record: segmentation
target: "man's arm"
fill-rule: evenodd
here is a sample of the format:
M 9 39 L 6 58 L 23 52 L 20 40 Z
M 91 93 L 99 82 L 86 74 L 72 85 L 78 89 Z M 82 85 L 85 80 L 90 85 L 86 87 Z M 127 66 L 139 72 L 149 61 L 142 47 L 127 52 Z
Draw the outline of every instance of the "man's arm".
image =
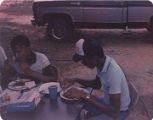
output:
M 49 77 L 53 79 L 51 79 L 52 82 L 56 82 L 58 78 L 58 71 L 56 67 L 50 65 L 46 67 L 42 70 L 43 74 L 44 75 Z
M 50 82 L 58 80 L 57 79 L 57 75 L 56 77 L 55 72 L 58 72 L 56 71 L 52 71 L 54 70 L 50 67 L 52 66 L 49 66 L 45 67 L 42 71 L 43 73 L 42 74 L 32 70 L 33 69 L 30 69 L 28 65 L 25 63 L 21 63 L 20 65 L 22 69 L 24 72 L 25 73 L 29 76 L 35 79 L 37 79 L 43 82 Z M 49 75 L 49 71 L 50 72 L 50 76 L 46 76 Z
M 110 99 L 109 97 L 110 103 L 108 104 L 106 104 L 101 101 L 97 100 L 96 98 L 92 96 L 88 97 L 88 93 L 85 92 L 81 90 L 79 90 L 75 88 L 72 88 L 66 93 L 67 97 L 74 98 L 78 98 L 78 99 L 82 98 L 86 100 L 92 104 L 103 113 L 108 114 L 106 115 L 110 116 L 114 118 L 117 118 L 119 116 L 120 110 L 120 93 L 116 94 L 110 94 Z
M 124 77 L 120 74 L 120 70 L 112 70 L 110 75 L 107 80 L 109 84 L 109 102 L 111 103 L 107 104 L 100 102 L 93 97 L 91 95 L 91 98 L 87 99 L 88 101 L 92 103 L 104 113 L 114 118 L 118 117 L 120 112 L 120 97 L 121 89 L 122 77 Z
M 86 87 L 92 87 L 94 89 L 100 89 L 102 85 L 101 86 L 101 82 L 98 76 L 96 76 L 96 79 L 92 80 L 83 80 L 78 78 L 74 81 Z
M 100 89 L 102 85 L 101 86 L 101 82 L 98 76 L 97 75 L 96 79 L 92 80 L 86 80 L 77 78 L 69 79 L 61 81 L 60 82 L 62 88 L 65 89 L 74 84 L 74 83 L 78 83 L 86 87 L 90 87 L 94 89 Z
M 109 116 L 114 117 L 112 118 L 117 118 L 119 116 L 120 110 L 120 94 L 110 94 L 110 104 L 108 104 L 102 103 L 102 102 L 97 100 L 93 97 L 92 96 L 88 99 L 87 100 L 84 96 L 84 100 L 85 99 L 96 106 L 101 112 L 107 114 Z

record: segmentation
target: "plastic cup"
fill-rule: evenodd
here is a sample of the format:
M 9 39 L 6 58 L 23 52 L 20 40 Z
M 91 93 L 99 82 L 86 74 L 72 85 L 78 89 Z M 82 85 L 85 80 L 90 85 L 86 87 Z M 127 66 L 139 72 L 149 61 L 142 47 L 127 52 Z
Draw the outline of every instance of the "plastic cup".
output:
M 50 99 L 57 99 L 57 86 L 51 86 L 48 88 L 49 90 Z

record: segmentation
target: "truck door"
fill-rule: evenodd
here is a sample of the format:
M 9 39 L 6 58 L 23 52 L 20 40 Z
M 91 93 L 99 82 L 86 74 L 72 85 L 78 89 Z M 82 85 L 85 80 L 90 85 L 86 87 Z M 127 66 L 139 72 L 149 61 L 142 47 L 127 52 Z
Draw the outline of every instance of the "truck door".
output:
M 125 22 L 126 16 L 126 11 L 122 8 L 124 8 L 124 1 L 119 1 L 111 0 L 113 1 L 107 0 L 109 1 L 105 0 L 105 1 L 100 0 L 102 1 L 87 0 L 89 1 L 84 1 L 83 6 L 83 19 L 85 22 L 92 23 L 117 23 L 121 24 Z
M 83 12 L 82 1 L 72 1 L 66 0 L 69 2 L 70 6 L 68 7 L 66 7 L 67 14 L 68 13 L 71 15 L 73 22 L 81 22 L 83 18 Z
M 128 26 L 131 27 L 143 27 L 147 26 L 147 24 L 149 21 L 151 17 L 152 15 L 153 17 L 153 7 L 152 3 L 148 0 L 144 1 L 128 1 Z

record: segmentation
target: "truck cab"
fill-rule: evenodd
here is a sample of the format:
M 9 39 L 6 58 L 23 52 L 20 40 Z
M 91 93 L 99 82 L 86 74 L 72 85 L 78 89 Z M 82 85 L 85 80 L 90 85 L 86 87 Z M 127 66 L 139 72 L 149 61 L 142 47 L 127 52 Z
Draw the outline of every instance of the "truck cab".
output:
M 47 25 L 47 31 L 48 35 L 51 40 L 60 41 L 68 40 L 72 36 L 74 28 L 127 28 L 125 27 L 134 28 L 146 28 L 150 31 L 152 32 L 153 30 L 153 1 L 149 0 L 137 0 L 133 1 L 129 0 L 73 0 L 75 1 L 69 0 L 35 0 L 33 4 L 33 10 L 34 18 L 31 22 L 36 25 L 41 26 Z

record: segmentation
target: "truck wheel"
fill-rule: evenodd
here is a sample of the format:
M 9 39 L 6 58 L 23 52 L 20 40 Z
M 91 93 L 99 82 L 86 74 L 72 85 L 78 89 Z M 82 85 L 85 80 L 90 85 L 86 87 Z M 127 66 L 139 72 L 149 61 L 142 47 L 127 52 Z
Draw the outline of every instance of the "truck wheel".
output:
M 48 23 L 47 30 L 47 34 L 50 40 L 52 40 L 58 42 L 62 42 L 68 40 L 72 37 L 72 27 L 66 20 L 62 19 L 54 19 L 54 20 Z
M 153 20 L 152 18 L 150 29 L 151 33 L 153 33 Z
M 153 33 L 153 19 L 152 17 L 149 23 L 148 22 L 148 27 L 147 28 L 150 33 Z
M 153 17 L 150 22 L 149 30 L 151 38 L 151 42 L 153 42 Z

